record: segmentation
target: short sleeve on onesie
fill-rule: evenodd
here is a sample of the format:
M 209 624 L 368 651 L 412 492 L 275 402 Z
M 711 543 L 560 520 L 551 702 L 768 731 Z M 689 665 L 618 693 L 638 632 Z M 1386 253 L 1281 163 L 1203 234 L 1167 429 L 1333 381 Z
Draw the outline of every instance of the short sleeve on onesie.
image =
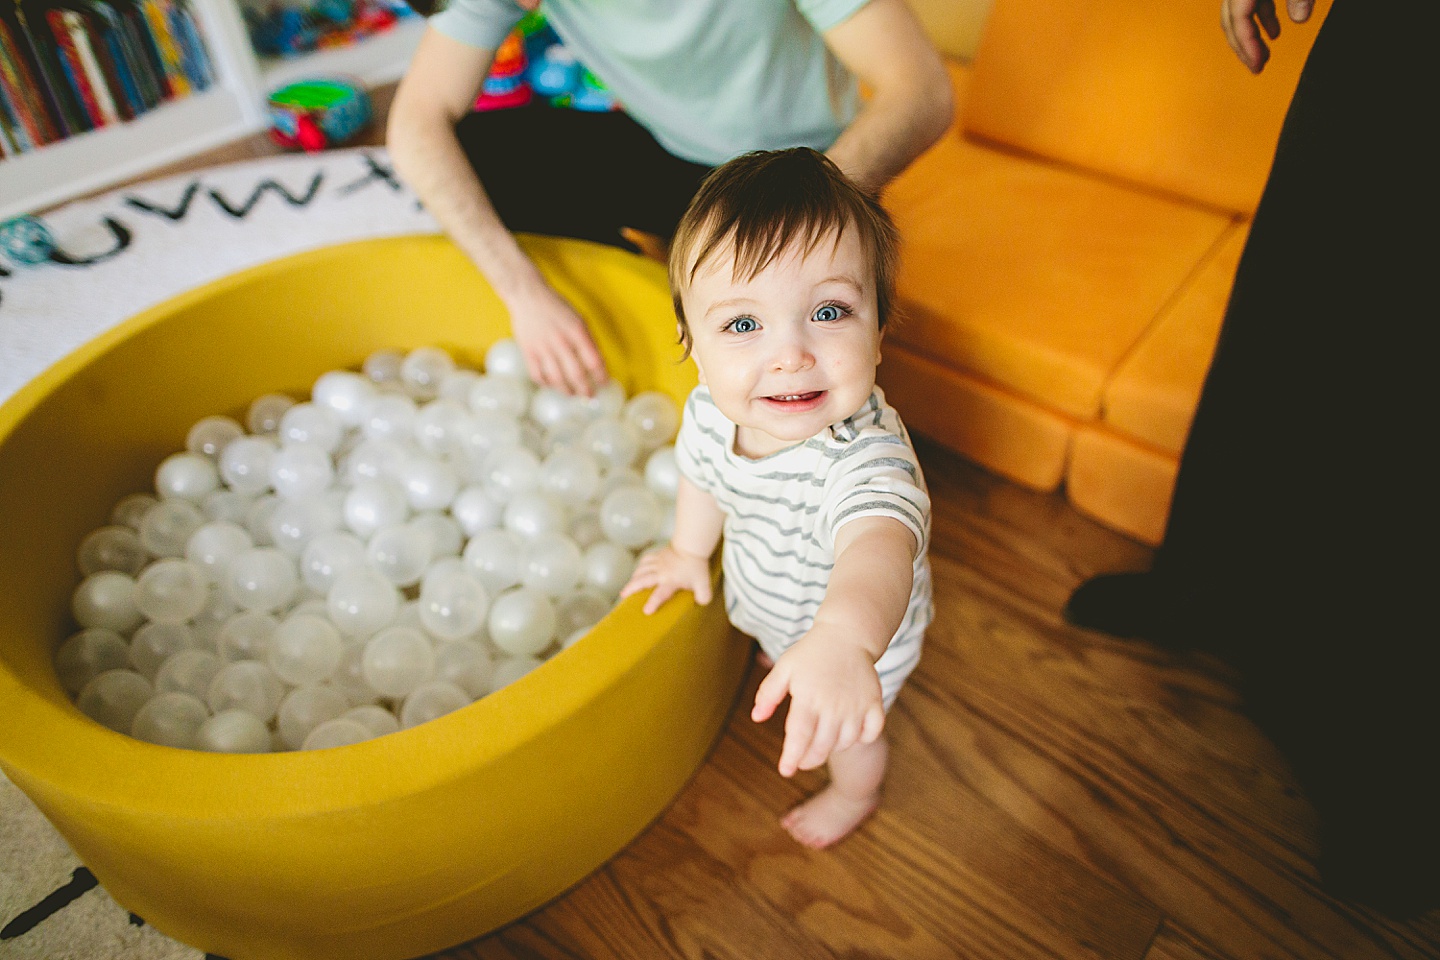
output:
M 859 517 L 888 516 L 903 524 L 917 540 L 911 598 L 899 629 L 876 666 L 888 706 L 919 658 L 921 639 L 933 616 L 930 573 L 927 554 L 930 526 L 930 502 L 919 464 L 900 419 L 878 388 L 860 412 L 803 442 L 754 461 L 733 453 L 734 424 L 722 415 L 703 386 L 689 396 L 676 444 L 677 467 L 693 485 L 712 496 L 725 515 L 722 563 L 727 614 L 735 627 L 753 636 L 773 659 L 808 631 L 827 590 L 834 561 L 834 532 Z

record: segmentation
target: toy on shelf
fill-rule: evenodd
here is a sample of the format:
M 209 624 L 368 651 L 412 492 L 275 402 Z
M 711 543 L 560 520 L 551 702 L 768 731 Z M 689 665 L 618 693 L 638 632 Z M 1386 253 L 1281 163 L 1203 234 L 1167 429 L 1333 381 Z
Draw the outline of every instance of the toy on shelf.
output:
M 0 222 L 0 249 L 10 261 L 22 265 L 35 265 L 48 262 L 57 248 L 56 241 L 43 221 L 34 216 L 24 215 Z
M 620 105 L 599 79 L 581 64 L 565 46 L 542 13 L 535 11 L 526 15 L 501 45 L 474 105 L 475 110 L 491 110 L 527 105 L 536 96 L 546 99 L 551 106 L 597 112 L 620 110 Z
M 242 7 L 254 50 L 263 55 L 289 57 L 325 48 L 350 46 L 366 37 L 389 30 L 399 19 L 418 16 L 403 0 L 314 0 L 301 4 L 266 1 L 262 5 Z
M 291 83 L 273 92 L 267 100 L 271 139 L 281 146 L 315 152 L 344 143 L 361 131 L 372 116 L 370 97 L 358 84 L 338 79 L 312 79 Z

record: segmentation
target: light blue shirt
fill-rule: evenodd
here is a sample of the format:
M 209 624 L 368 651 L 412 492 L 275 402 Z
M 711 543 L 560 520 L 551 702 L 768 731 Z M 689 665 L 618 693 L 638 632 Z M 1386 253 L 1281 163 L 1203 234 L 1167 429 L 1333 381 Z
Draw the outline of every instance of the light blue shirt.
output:
M 869 0 L 545 0 L 542 11 L 567 48 L 606 85 L 628 114 L 645 126 L 668 151 L 684 160 L 714 166 L 750 150 L 805 146 L 827 151 L 859 109 L 857 82 L 825 46 L 821 34 L 850 17 Z M 436 30 L 463 44 L 494 51 L 524 14 L 512 0 L 455 0 L 428 21 Z

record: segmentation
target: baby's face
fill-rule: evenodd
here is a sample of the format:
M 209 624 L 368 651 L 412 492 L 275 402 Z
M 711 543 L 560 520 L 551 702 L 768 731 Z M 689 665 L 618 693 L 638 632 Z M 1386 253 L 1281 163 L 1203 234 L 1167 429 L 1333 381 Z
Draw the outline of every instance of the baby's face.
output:
M 753 459 L 803 441 L 858 411 L 873 391 L 881 341 L 872 268 L 854 229 L 845 231 L 838 243 L 827 237 L 806 256 L 795 243 L 749 281 L 732 278 L 733 259 L 725 253 L 711 258 L 682 296 L 701 384 L 707 385 L 721 413 L 738 425 L 735 451 Z

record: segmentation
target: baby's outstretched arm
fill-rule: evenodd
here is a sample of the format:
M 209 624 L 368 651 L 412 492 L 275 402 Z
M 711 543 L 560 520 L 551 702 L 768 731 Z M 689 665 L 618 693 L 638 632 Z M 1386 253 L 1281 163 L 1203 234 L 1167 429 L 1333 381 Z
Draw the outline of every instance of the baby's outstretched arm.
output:
M 669 545 L 646 553 L 640 559 L 630 579 L 620 592 L 621 599 L 646 588 L 653 588 L 642 610 L 650 615 L 679 590 L 690 590 L 699 604 L 708 604 L 712 596 L 709 558 L 720 540 L 725 516 L 712 496 L 697 487 L 682 475 L 677 489 L 675 528 Z
M 769 718 L 787 695 L 792 698 L 778 771 L 784 776 L 823 765 L 831 755 L 858 742 L 871 743 L 879 736 L 885 723 L 881 689 L 875 665 L 904 618 L 913 584 L 913 563 L 918 544 L 909 529 L 893 518 L 874 516 L 851 521 L 837 531 L 835 559 L 825 597 L 810 630 L 777 660 L 774 667 L 759 687 L 751 718 L 758 722 Z

